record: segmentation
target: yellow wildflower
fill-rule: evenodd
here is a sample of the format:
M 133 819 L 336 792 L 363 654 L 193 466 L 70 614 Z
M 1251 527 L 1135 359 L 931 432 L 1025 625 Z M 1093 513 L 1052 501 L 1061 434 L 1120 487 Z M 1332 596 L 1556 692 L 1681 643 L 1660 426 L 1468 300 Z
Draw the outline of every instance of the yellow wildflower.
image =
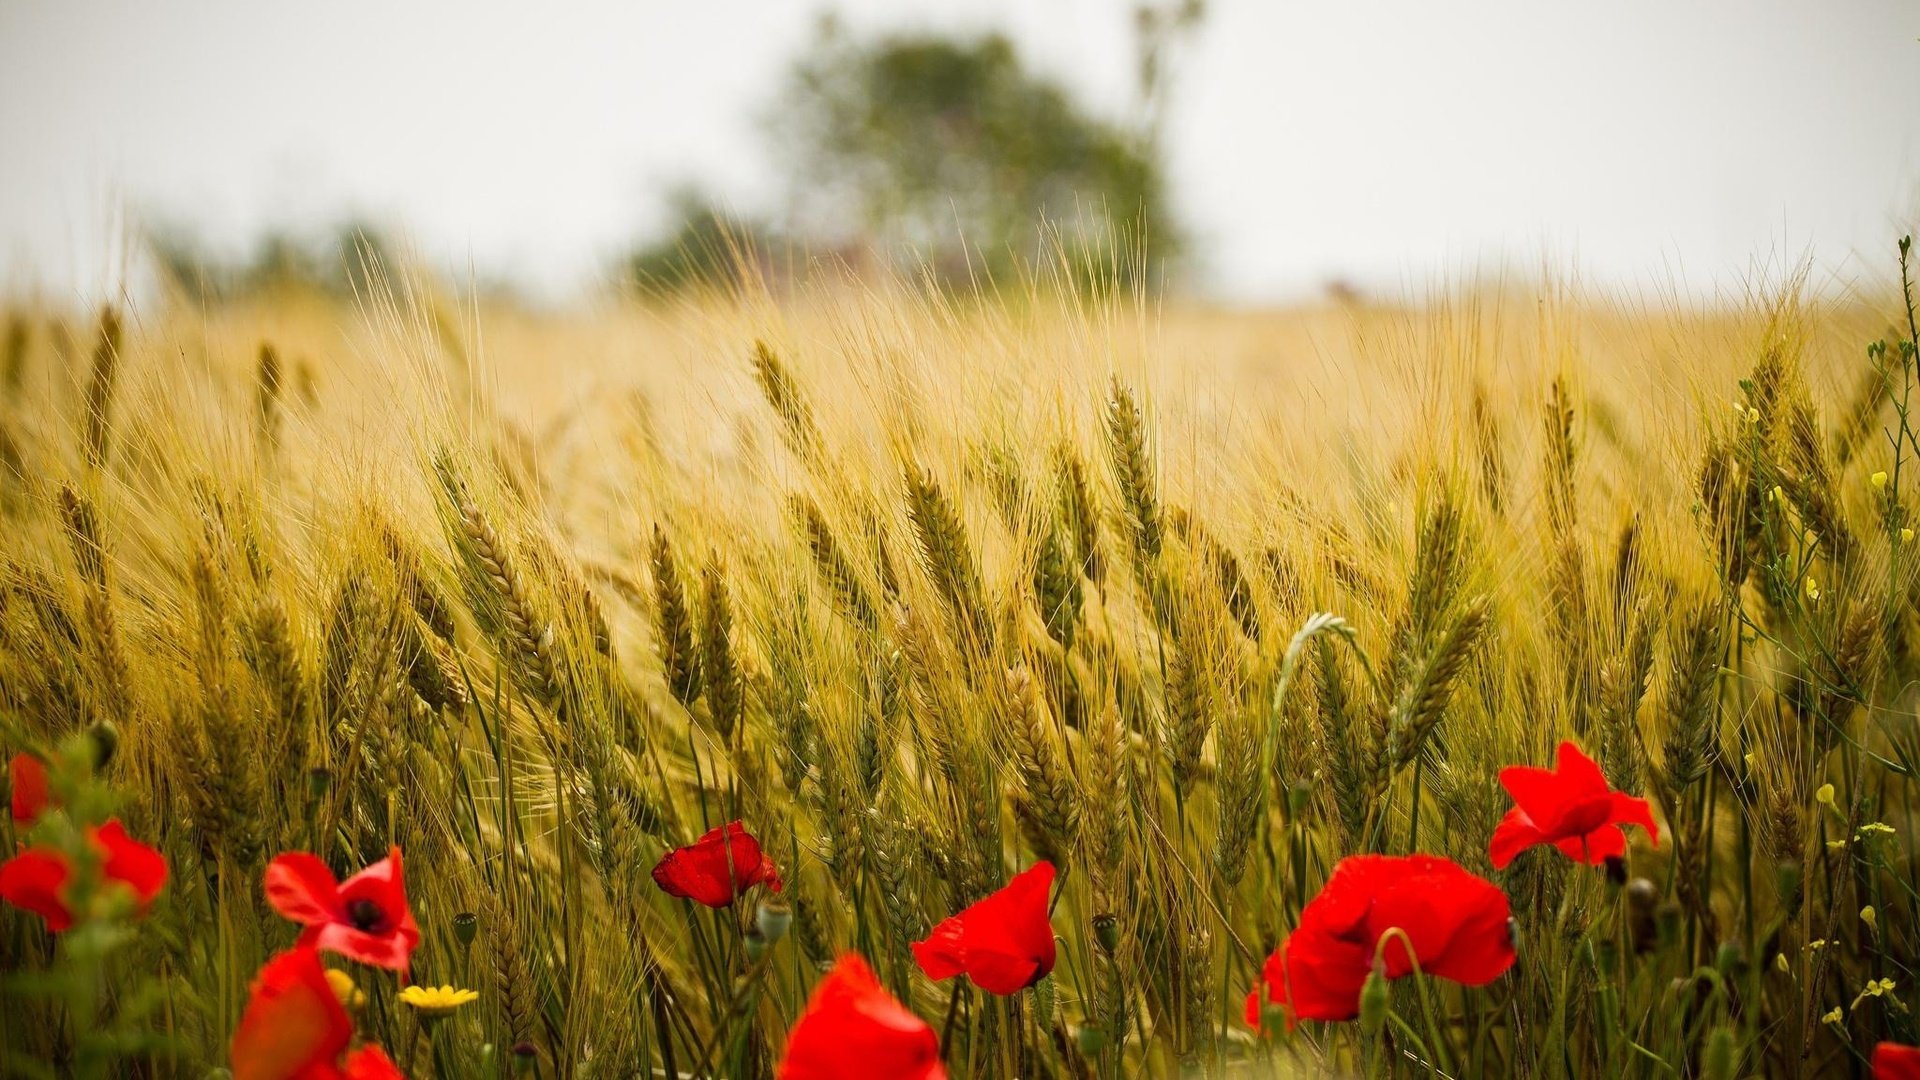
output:
M 402 989 L 399 994 L 400 1000 L 414 1009 L 425 1018 L 437 1019 L 478 998 L 477 992 L 469 989 L 457 989 L 449 985 L 435 987 L 414 985 Z
M 1886 978 L 1878 980 L 1870 980 L 1863 988 L 1849 1008 L 1856 1009 L 1869 998 L 1877 998 L 1884 997 L 1895 989 L 1894 979 Z
M 1910 527 L 1903 527 L 1900 531 L 1900 541 L 1904 544 L 1911 543 L 1914 538 L 1914 530 Z
M 1821 785 L 1816 792 L 1816 800 L 1819 804 L 1831 807 L 1835 805 L 1836 790 L 1833 784 L 1829 782 Z
M 1842 1023 L 1844 1018 L 1843 1009 L 1837 1006 L 1821 1017 L 1823 1023 L 1835 1025 Z
M 1873 906 L 1869 905 L 1862 908 L 1860 912 L 1860 920 L 1871 929 L 1877 929 L 1877 913 Z
M 1876 488 L 1884 488 L 1888 479 L 1888 474 L 1884 471 L 1876 471 L 1870 477 L 1870 483 Z
M 1804 591 L 1808 601 L 1817 602 L 1821 596 L 1821 589 L 1818 582 L 1813 576 L 1809 575 L 1804 581 Z

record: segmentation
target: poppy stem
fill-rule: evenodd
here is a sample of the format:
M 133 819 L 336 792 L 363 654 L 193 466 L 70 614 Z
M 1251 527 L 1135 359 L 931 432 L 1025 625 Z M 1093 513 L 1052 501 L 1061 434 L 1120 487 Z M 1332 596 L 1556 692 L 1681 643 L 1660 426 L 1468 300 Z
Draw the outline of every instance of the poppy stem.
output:
M 950 1038 L 957 1015 L 961 985 L 957 979 L 950 988 L 949 1000 L 939 1042 L 941 1061 L 946 1061 L 950 1045 Z
M 1397 937 L 1406 954 L 1416 981 L 1416 993 L 1420 1002 L 1423 1024 L 1426 1030 L 1427 1055 L 1434 1071 L 1451 1071 L 1452 1065 L 1434 1015 L 1427 985 L 1422 975 L 1420 963 L 1410 936 L 1401 927 L 1390 927 L 1380 935 L 1375 950 L 1374 967 L 1376 971 L 1384 971 L 1387 943 Z

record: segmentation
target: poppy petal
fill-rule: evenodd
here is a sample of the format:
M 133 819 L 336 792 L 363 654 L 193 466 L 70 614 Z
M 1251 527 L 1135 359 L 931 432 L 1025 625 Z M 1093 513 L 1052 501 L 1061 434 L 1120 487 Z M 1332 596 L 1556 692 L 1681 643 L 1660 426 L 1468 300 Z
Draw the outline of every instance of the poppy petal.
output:
M 366 1045 L 347 1056 L 344 1073 L 347 1080 L 405 1080 L 404 1076 L 382 1048 L 376 1045 Z
M 1554 841 L 1554 846 L 1576 862 L 1595 866 L 1604 864 L 1609 858 L 1619 858 L 1627 853 L 1626 835 L 1618 826 L 1606 825 L 1581 836 L 1566 838 Z
M 61 895 L 72 872 L 65 857 L 49 848 L 31 848 L 0 865 L 0 898 L 24 910 L 41 915 L 50 931 L 61 932 L 73 926 L 73 916 Z
M 1598 763 L 1586 754 L 1571 739 L 1560 742 L 1556 756 L 1556 779 L 1573 796 L 1583 798 L 1606 794 L 1609 785 Z
M 1331 1021 L 1349 1020 L 1358 1016 L 1360 996 L 1371 967 L 1373 950 L 1368 945 L 1337 939 L 1305 939 L 1296 933 L 1289 941 L 1285 964 L 1286 1003 L 1290 1016 L 1296 1019 Z
M 331 921 L 304 929 L 298 940 L 299 945 L 337 954 L 360 963 L 396 971 L 405 971 L 409 968 L 411 950 L 419 943 L 417 930 L 411 936 L 398 932 L 376 934 L 359 930 L 348 923 Z
M 1261 1030 L 1264 1007 L 1267 1003 L 1282 1005 L 1287 1004 L 1287 991 L 1285 969 L 1285 952 L 1286 944 L 1284 940 L 1267 958 L 1263 965 L 1261 973 L 1246 1001 L 1245 1020 L 1255 1030 Z
M 335 1064 L 351 1039 L 352 1022 L 326 977 L 317 953 L 308 948 L 297 948 L 277 955 L 259 972 L 234 1037 L 232 1048 L 232 1080 L 288 1080 L 313 1075 L 337 1075 Z
M 394 847 L 387 858 L 374 863 L 348 878 L 338 886 L 338 902 L 342 907 L 356 900 L 370 901 L 397 927 L 403 920 L 408 911 L 400 848 Z
M 668 852 L 654 867 L 652 875 L 657 885 L 671 896 L 688 899 L 716 909 L 730 904 L 752 885 L 764 883 L 777 893 L 783 886 L 774 863 L 763 851 L 758 841 L 737 820 L 708 831 L 691 844 Z
M 933 981 L 941 981 L 960 975 L 965 971 L 962 921 L 959 916 L 954 916 L 944 920 L 933 928 L 927 939 L 909 944 L 918 965 L 926 976 Z
M 1524 851 L 1545 841 L 1545 837 L 1521 808 L 1515 807 L 1506 814 L 1494 831 L 1489 844 L 1489 859 L 1494 869 L 1505 869 Z
M 879 983 L 868 964 L 856 954 L 846 954 L 814 990 L 803 1013 L 790 1032 L 784 1054 L 775 1074 L 778 1080 L 836 1080 L 853 1075 L 876 1080 L 947 1080 L 939 1055 L 938 1040 L 931 1027 L 890 995 Z
M 1033 956 L 999 952 L 988 949 L 969 949 L 966 956 L 966 973 L 974 985 L 990 993 L 1004 996 L 1016 993 L 1031 986 L 1045 975 L 1040 961 Z
M 1423 957 L 1423 973 L 1469 986 L 1483 986 L 1509 970 L 1516 960 L 1511 931 L 1511 908 L 1506 894 L 1491 883 L 1462 871 L 1456 880 L 1436 893 L 1449 908 L 1453 924 L 1446 949 Z
M 1563 800 L 1558 778 L 1553 771 L 1529 766 L 1508 766 L 1499 772 L 1499 782 L 1512 798 L 1517 807 L 1540 828 L 1549 832 L 1562 811 Z
M 9 763 L 9 779 L 11 791 L 10 804 L 11 815 L 16 825 L 23 827 L 29 825 L 43 813 L 51 803 L 50 787 L 44 763 L 32 754 L 22 752 L 14 756 Z
M 930 978 L 938 980 L 964 973 L 981 989 L 1000 995 L 1015 993 L 1032 985 L 1051 971 L 1057 958 L 1049 911 L 1049 899 L 1056 872 L 1051 863 L 1042 861 L 1015 876 L 1008 884 L 937 926 L 927 939 L 912 945 L 917 961 Z
M 1659 830 L 1652 814 L 1650 802 L 1646 799 L 1614 792 L 1611 796 L 1611 822 L 1617 825 L 1638 824 L 1646 830 L 1653 845 L 1658 848 Z
M 283 917 L 306 926 L 314 926 L 339 917 L 342 912 L 336 877 L 321 859 L 307 852 L 289 852 L 273 858 L 266 871 L 264 881 L 265 896 L 270 906 Z
M 1871 1060 L 1873 1080 L 1920 1080 L 1920 1048 L 1883 1041 L 1875 1046 Z
M 133 893 L 142 913 L 162 890 L 168 878 L 169 868 L 163 855 L 156 849 L 133 840 L 128 837 L 119 819 L 111 819 L 93 833 L 94 840 L 106 851 L 102 871 L 107 879 L 126 885 Z

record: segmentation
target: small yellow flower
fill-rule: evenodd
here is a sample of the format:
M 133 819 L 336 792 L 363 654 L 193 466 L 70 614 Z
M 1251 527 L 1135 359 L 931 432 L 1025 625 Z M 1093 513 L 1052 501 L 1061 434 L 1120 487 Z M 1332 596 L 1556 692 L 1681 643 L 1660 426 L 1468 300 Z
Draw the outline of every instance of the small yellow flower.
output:
M 1869 905 L 1862 908 L 1860 912 L 1860 920 L 1871 929 L 1877 929 L 1877 914 L 1873 906 Z
M 1826 1024 L 1835 1025 L 1843 1023 L 1844 1017 L 1844 1013 L 1841 1007 L 1837 1006 L 1821 1017 L 1822 1022 Z
M 1804 583 L 1804 591 L 1808 600 L 1817 603 L 1821 596 L 1821 587 L 1815 578 L 1809 574 Z
M 1790 965 L 1784 953 L 1777 953 L 1774 965 L 1777 971 L 1784 974 L 1790 970 Z
M 1909 527 L 1903 527 L 1899 534 L 1901 543 L 1906 544 L 1912 543 L 1914 536 L 1914 530 Z
M 1819 804 L 1831 807 L 1835 805 L 1836 791 L 1833 783 L 1824 783 L 1816 790 L 1816 800 Z
M 1829 851 L 1837 852 L 1845 849 L 1848 845 L 1848 841 L 1844 839 L 1828 840 L 1826 844 Z
M 357 1009 L 365 1005 L 366 999 L 350 975 L 338 969 L 326 969 L 325 978 L 342 1005 L 350 1009 Z
M 1783 502 L 1785 497 L 1783 487 L 1776 485 L 1769 493 L 1769 497 L 1770 501 L 1778 503 Z
M 1884 488 L 1888 479 L 1888 474 L 1884 471 L 1876 471 L 1869 478 L 1873 487 L 1878 488 Z
M 401 990 L 399 996 L 401 1001 L 415 1009 L 424 1018 L 436 1019 L 449 1015 L 457 1008 L 478 999 L 478 992 L 467 989 L 457 989 L 449 985 L 434 987 L 412 985 Z
M 1816 939 L 1809 942 L 1807 946 L 1808 950 L 1815 951 L 1825 947 L 1829 943 L 1824 939 Z
M 1881 822 L 1871 822 L 1860 827 L 1857 834 L 1860 838 L 1864 838 L 1873 835 L 1893 835 L 1896 831 L 1893 827 Z
M 1761 416 L 1760 411 L 1756 408 L 1750 407 L 1747 411 L 1747 419 L 1749 423 L 1758 424 Z
M 1884 978 L 1876 981 L 1869 981 L 1863 988 L 1850 1007 L 1856 1009 L 1869 998 L 1878 998 L 1883 997 L 1895 990 L 1895 982 L 1889 978 Z

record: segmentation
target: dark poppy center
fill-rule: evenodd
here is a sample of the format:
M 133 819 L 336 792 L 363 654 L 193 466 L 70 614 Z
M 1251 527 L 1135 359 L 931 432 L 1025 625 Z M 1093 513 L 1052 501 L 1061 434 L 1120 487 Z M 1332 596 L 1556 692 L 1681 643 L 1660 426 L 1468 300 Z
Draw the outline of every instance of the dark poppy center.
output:
M 347 902 L 346 911 L 349 923 L 359 930 L 370 933 L 377 932 L 383 928 L 386 920 L 384 913 L 372 900 L 361 898 Z

